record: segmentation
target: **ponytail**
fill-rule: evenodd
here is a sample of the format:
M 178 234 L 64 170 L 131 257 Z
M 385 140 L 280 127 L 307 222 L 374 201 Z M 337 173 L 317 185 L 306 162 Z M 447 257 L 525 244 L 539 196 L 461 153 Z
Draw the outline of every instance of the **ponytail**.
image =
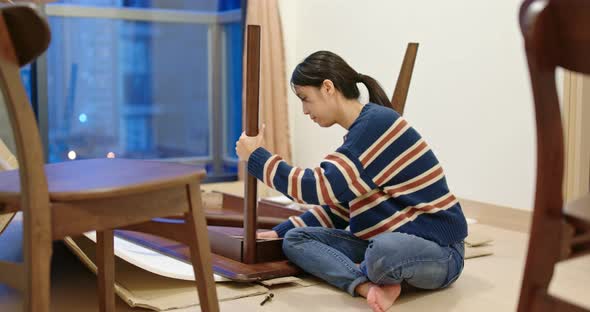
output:
M 368 90 L 369 96 L 369 101 L 373 103 L 388 107 L 392 107 L 390 101 L 385 92 L 379 83 L 373 78 L 369 76 L 358 73 L 358 78 L 357 78 L 359 82 L 364 84 Z
M 376 80 L 369 76 L 361 74 L 356 71 L 339 56 L 332 52 L 328 51 L 317 51 L 307 57 L 304 61 L 297 65 L 291 76 L 291 84 L 301 86 L 311 86 L 320 87 L 325 79 L 332 81 L 336 89 L 340 91 L 346 99 L 359 99 L 360 93 L 357 83 L 362 83 L 366 86 L 369 92 L 369 100 L 373 103 L 388 107 L 391 107 L 390 101 L 380 85 Z

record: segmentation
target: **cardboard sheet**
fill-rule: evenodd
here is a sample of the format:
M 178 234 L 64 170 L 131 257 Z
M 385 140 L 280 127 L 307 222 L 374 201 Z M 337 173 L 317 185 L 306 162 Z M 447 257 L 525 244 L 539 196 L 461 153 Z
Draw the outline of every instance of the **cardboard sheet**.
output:
M 116 256 L 115 290 L 118 296 L 132 307 L 140 307 L 158 311 L 168 311 L 176 309 L 181 309 L 198 306 L 199 302 L 196 286 L 194 282 L 164 277 L 144 270 Z M 217 294 L 220 301 L 230 300 L 239 298 L 267 293 L 268 289 L 262 285 L 230 282 L 217 283 Z M 96 244 L 89 238 L 82 236 L 74 238 L 69 237 L 64 240 L 66 244 L 81 261 L 92 271 L 96 274 L 95 255 Z

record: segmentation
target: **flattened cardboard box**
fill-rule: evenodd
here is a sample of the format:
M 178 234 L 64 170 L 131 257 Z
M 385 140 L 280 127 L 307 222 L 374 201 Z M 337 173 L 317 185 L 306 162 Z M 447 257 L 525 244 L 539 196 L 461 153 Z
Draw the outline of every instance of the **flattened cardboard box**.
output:
M 169 278 L 150 273 L 121 259 L 116 256 L 115 288 L 116 294 L 132 307 L 139 307 L 159 311 L 166 311 L 197 306 L 199 302 L 195 282 Z M 231 282 L 218 282 L 217 287 L 217 294 L 219 301 L 231 300 L 249 296 L 259 295 L 268 292 L 267 288 L 260 285 Z M 82 261 L 90 270 L 96 273 L 95 256 L 95 243 L 86 237 L 82 236 L 73 238 L 69 237 L 64 240 L 66 244 Z

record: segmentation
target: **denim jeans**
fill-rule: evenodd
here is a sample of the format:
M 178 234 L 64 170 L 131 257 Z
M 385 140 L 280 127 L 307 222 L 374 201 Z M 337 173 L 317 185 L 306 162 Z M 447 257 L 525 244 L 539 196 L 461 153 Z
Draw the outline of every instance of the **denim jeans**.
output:
M 446 287 L 458 278 L 463 268 L 464 250 L 463 241 L 449 246 L 441 246 L 434 242 L 412 235 L 396 232 L 383 233 L 370 240 L 365 240 L 358 238 L 346 230 L 318 227 L 303 227 L 292 229 L 286 233 L 283 243 L 283 250 L 288 259 L 310 274 L 314 275 L 339 288 L 355 296 L 355 288 L 362 283 L 369 282 L 379 285 L 399 284 L 403 281 L 414 287 L 422 289 L 438 289 Z M 356 267 L 356 263 L 360 263 L 360 267 Z

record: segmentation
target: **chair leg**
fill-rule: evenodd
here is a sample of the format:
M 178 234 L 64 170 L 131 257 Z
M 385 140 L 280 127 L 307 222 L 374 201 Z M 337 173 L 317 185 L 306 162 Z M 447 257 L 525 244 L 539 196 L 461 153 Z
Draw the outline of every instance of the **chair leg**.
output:
M 24 295 L 24 311 L 29 312 L 46 312 L 50 311 L 50 297 L 51 285 L 50 280 L 52 248 L 52 241 L 34 241 L 30 244 L 26 244 L 25 258 L 26 284 Z
M 99 312 L 115 312 L 115 297 L 114 282 L 115 284 L 114 271 L 115 261 L 114 254 L 114 243 L 113 230 L 106 230 L 101 232 L 97 232 L 97 244 L 96 248 L 97 258 L 98 297 L 99 303 Z
M 23 214 L 23 244 L 25 279 L 24 306 L 24 311 L 29 312 L 46 312 L 50 311 L 50 297 L 51 285 L 50 281 L 52 248 L 51 229 L 48 216 L 42 213 L 31 215 L 25 211 Z M 37 207 L 39 211 L 49 211 L 48 207 L 42 205 Z
M 535 219 L 533 221 L 526 260 L 518 307 L 517 312 L 523 312 L 536 311 L 537 303 L 542 294 L 546 293 L 552 278 L 555 264 L 559 261 L 561 246 L 561 239 L 560 235 L 555 235 L 555 229 L 560 229 L 561 223 L 550 220 L 542 220 L 543 215 L 535 210 Z
M 185 216 L 186 223 L 189 228 L 189 233 L 193 234 L 189 240 L 189 244 L 191 256 L 200 303 L 201 311 L 212 312 L 218 312 L 219 308 L 216 290 L 211 263 L 211 252 L 208 237 L 206 219 L 202 209 L 200 193 L 198 184 L 187 185 L 187 191 L 189 200 L 190 210 Z

